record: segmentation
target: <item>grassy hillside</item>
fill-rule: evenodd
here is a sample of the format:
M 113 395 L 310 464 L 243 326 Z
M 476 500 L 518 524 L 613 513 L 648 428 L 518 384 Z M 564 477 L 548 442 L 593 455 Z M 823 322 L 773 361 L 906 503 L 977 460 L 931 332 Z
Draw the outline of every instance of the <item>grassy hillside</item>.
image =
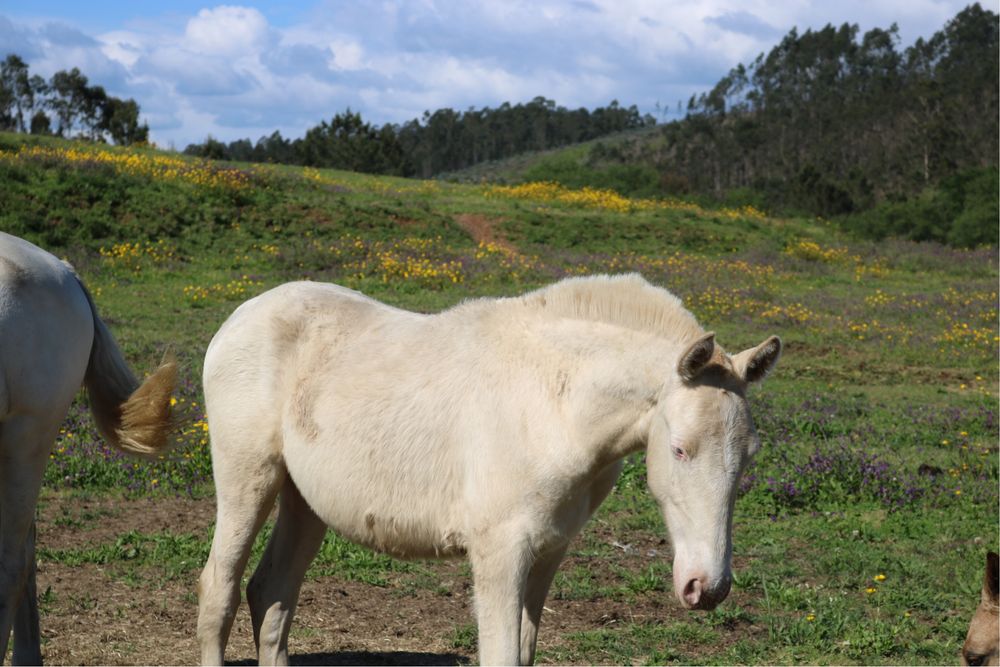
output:
M 577 163 L 587 162 L 593 149 L 600 144 L 599 153 L 609 147 L 613 150 L 630 142 L 644 142 L 655 141 L 658 131 L 656 125 L 643 128 L 630 130 L 567 146 L 543 151 L 528 151 L 508 158 L 479 163 L 461 170 L 438 174 L 434 177 L 446 181 L 465 183 L 519 183 L 526 180 L 526 174 L 539 166 L 552 161 L 559 162 L 572 160 Z
M 540 639 L 541 662 L 934 664 L 953 662 L 979 593 L 982 553 L 998 545 L 997 364 L 997 250 L 956 250 L 933 244 L 852 242 L 822 219 L 773 219 L 750 207 L 707 209 L 685 202 L 627 199 L 607 190 L 573 190 L 549 184 L 475 185 L 370 177 L 345 172 L 193 161 L 171 154 L 110 148 L 0 134 L 0 229 L 25 237 L 76 264 L 134 366 L 150 370 L 166 346 L 173 346 L 184 364 L 178 404 L 188 416 L 177 451 L 152 467 L 117 457 L 101 446 L 82 402 L 74 406 L 48 466 L 46 500 L 115 497 L 118 503 L 168 502 L 176 493 L 211 497 L 210 467 L 199 377 L 201 358 L 214 331 L 241 301 L 287 280 L 337 281 L 400 307 L 433 312 L 470 297 L 518 293 L 568 275 L 636 271 L 675 292 L 729 351 L 740 350 L 778 333 L 787 347 L 778 369 L 750 398 L 764 447 L 743 483 L 735 530 L 736 583 L 730 600 L 710 614 L 680 614 L 671 598 L 665 528 L 645 487 L 643 459 L 630 460 L 617 490 L 572 550 L 556 580 Z M 194 614 L 193 583 L 208 546 L 209 531 L 181 526 L 155 535 L 137 524 L 129 534 L 86 538 L 87 520 L 79 519 L 81 538 L 57 546 L 39 537 L 44 559 L 55 567 L 101 567 L 99 576 L 129 583 L 135 596 L 156 599 L 164 580 L 183 583 L 176 604 Z M 448 602 L 447 572 L 432 564 L 398 564 L 330 538 L 310 577 L 373 582 L 390 607 L 402 595 Z M 432 645 L 474 658 L 472 616 L 444 617 L 439 636 L 426 639 Z M 54 582 L 42 625 L 80 612 Z M 48 656 L 76 656 L 57 636 L 47 638 Z M 134 647 L 121 660 L 150 661 Z M 555 630 L 578 609 L 580 620 Z M 331 632 L 319 623 L 316 642 Z M 613 623 L 601 615 L 616 608 Z

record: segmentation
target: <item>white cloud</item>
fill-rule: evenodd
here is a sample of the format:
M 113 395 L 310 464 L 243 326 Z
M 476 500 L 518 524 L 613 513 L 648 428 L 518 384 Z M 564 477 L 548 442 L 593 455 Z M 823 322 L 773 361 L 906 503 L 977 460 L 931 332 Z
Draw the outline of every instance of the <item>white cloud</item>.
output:
M 364 49 L 357 41 L 350 39 L 338 38 L 331 41 L 329 45 L 329 49 L 331 53 L 330 65 L 334 68 L 340 70 L 359 70 L 365 68 L 364 53 Z
M 229 59 L 195 53 L 174 47 L 164 47 L 155 50 L 140 58 L 132 69 L 136 72 L 168 82 L 180 95 L 198 97 L 232 97 L 248 91 L 260 84 L 248 70 L 238 68 Z
M 98 36 L 98 40 L 101 44 L 101 51 L 106 57 L 119 63 L 128 68 L 133 67 L 144 51 L 143 39 L 138 35 L 127 31 L 112 31 Z
M 184 47 L 195 53 L 231 57 L 257 52 L 268 43 L 269 26 L 266 19 L 257 9 L 234 6 L 221 6 L 213 9 L 203 9 L 187 23 L 184 36 Z
M 902 48 L 919 36 L 929 36 L 965 5 L 965 0 L 791 0 L 779 3 L 763 0 L 524 0 L 451 2 L 382 0 L 350 2 L 318 1 L 296 24 L 275 26 L 260 9 L 231 5 L 208 7 L 188 16 L 171 13 L 168 21 L 151 14 L 92 36 L 64 22 L 10 20 L 0 14 L 0 52 L 19 52 L 43 76 L 75 66 L 114 95 L 137 98 L 155 141 L 183 146 L 211 134 L 221 139 L 255 138 L 279 128 L 285 136 L 299 136 L 309 127 L 350 106 L 375 124 L 406 121 L 443 106 L 458 109 L 524 102 L 541 95 L 568 107 L 605 105 L 613 98 L 651 113 L 657 103 L 669 107 L 711 87 L 730 68 L 767 50 L 790 29 L 819 29 L 828 23 L 858 22 L 862 31 L 900 22 Z

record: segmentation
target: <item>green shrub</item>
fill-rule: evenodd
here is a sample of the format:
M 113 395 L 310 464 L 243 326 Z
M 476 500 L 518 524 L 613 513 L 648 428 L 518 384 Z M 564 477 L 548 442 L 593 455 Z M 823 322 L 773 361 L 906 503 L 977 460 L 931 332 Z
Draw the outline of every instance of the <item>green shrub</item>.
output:
M 961 172 L 945 182 L 944 187 L 951 197 L 962 202 L 961 210 L 952 222 L 947 237 L 948 244 L 963 247 L 971 247 L 983 245 L 996 245 L 998 241 L 998 223 L 1000 223 L 1000 204 L 998 204 L 998 189 L 1000 189 L 1000 179 L 997 168 L 993 168 Z
M 587 187 L 613 190 L 625 196 L 638 197 L 653 197 L 663 194 L 660 184 L 660 176 L 656 170 L 647 166 L 631 164 L 613 164 L 605 166 L 590 166 L 581 162 L 573 152 L 563 152 L 543 159 L 524 172 L 523 178 L 525 182 L 547 181 L 556 182 L 567 187 L 576 189 Z
M 934 241 L 960 247 L 972 247 L 997 244 L 1000 239 L 998 196 L 1000 178 L 996 167 L 962 171 L 943 181 L 938 187 L 926 189 L 917 196 L 906 200 L 884 202 L 869 210 L 841 219 L 843 226 L 862 237 L 878 240 L 888 237 L 898 237 L 916 241 Z

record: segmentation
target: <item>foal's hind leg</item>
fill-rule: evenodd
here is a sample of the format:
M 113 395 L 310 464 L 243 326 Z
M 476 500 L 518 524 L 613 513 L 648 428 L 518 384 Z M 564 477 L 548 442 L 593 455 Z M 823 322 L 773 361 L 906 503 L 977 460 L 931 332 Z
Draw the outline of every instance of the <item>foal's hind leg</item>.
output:
M 307 504 L 289 476 L 280 492 L 279 511 L 275 527 L 265 552 L 248 585 L 247 598 L 251 613 L 259 664 L 288 665 L 288 634 L 303 579 L 324 538 L 326 526 Z
M 254 539 L 270 510 L 286 471 L 280 460 L 249 447 L 243 450 L 217 446 L 213 440 L 213 466 L 217 499 L 217 517 L 211 551 L 199 581 L 199 611 L 197 631 L 203 665 L 222 665 L 225 647 L 240 600 L 240 583 Z

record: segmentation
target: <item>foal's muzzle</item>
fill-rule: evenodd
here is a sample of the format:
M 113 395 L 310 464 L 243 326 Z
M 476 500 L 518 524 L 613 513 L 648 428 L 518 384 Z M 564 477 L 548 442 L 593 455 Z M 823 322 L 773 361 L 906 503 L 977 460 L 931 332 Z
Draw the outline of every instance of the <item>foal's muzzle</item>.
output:
M 713 583 L 704 575 L 699 575 L 688 578 L 682 589 L 677 589 L 677 595 L 683 605 L 690 610 L 712 610 L 726 598 L 731 589 L 732 577 L 727 573 Z

